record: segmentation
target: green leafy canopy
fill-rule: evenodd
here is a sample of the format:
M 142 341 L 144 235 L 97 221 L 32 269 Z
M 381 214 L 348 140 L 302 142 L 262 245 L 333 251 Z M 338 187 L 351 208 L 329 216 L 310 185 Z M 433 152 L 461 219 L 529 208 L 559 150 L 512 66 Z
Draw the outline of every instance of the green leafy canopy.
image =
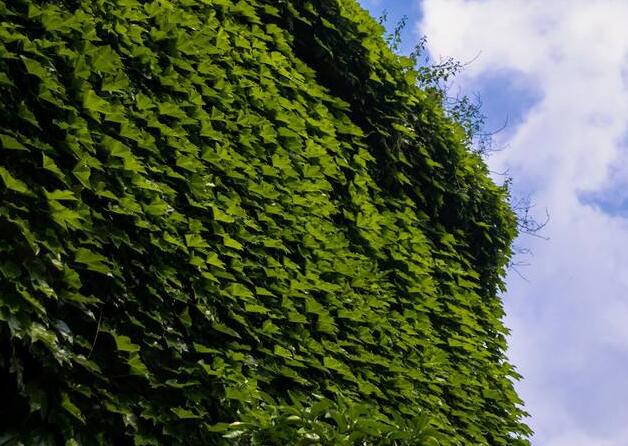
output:
M 500 291 L 516 227 L 506 188 L 494 185 L 481 158 L 470 151 L 464 129 L 444 113 L 439 96 L 416 86 L 420 76 L 410 59 L 393 55 L 382 36 L 384 29 L 352 0 L 0 0 L 0 395 L 0 444 L 133 445 L 286 445 L 527 445 L 530 432 L 522 421 L 525 413 L 511 383 L 519 377 L 505 357 L 506 342 Z

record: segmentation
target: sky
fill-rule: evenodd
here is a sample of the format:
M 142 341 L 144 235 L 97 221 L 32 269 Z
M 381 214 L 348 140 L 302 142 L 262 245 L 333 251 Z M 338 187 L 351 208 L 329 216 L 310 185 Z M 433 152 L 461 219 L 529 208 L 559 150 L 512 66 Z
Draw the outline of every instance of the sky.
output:
M 409 20 L 402 51 L 408 51 L 422 34 L 427 36 L 429 53 L 434 60 L 451 57 L 468 64 L 448 90 L 481 98 L 489 132 L 501 128 L 506 121 L 506 128 L 494 136 L 496 147 L 502 148 L 486 159 L 498 182 L 502 171 L 513 177 L 513 193 L 520 197 L 529 197 L 540 221 L 548 210 L 550 218 L 541 238 L 523 235 L 516 244 L 531 249 L 533 254 L 517 258 L 528 265 L 510 271 L 507 279 L 508 289 L 504 296 L 507 326 L 511 329 L 509 356 L 525 379 L 516 385 L 531 416 L 527 423 L 535 430 L 533 446 L 628 446 L 628 25 L 628 0 L 360 0 L 377 17 L 387 8 L 391 22 L 406 14 Z

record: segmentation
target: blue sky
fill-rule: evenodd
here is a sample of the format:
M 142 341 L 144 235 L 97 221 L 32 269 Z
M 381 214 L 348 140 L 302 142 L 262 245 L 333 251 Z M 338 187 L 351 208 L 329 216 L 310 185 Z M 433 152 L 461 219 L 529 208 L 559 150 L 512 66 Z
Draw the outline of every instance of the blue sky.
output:
M 511 329 L 509 356 L 525 379 L 516 385 L 532 417 L 528 422 L 535 431 L 534 446 L 628 446 L 628 223 L 628 26 L 628 1 L 602 0 L 360 0 L 377 17 L 387 8 L 391 26 L 406 14 L 409 18 L 402 49 L 407 52 L 422 35 L 427 35 L 429 52 L 433 59 L 452 57 L 462 62 L 472 61 L 448 88 L 454 94 L 480 95 L 489 131 L 499 129 L 507 118 L 508 126 L 494 137 L 496 146 L 505 148 L 486 159 L 492 172 L 508 171 L 514 179 L 513 188 L 515 195 L 529 196 L 542 218 L 546 208 L 552 217 L 544 232 L 548 240 L 523 235 L 516 244 L 533 249 L 534 256 L 519 259 L 531 265 L 518 269 L 525 278 L 511 271 L 504 299 L 507 313 L 506 322 Z

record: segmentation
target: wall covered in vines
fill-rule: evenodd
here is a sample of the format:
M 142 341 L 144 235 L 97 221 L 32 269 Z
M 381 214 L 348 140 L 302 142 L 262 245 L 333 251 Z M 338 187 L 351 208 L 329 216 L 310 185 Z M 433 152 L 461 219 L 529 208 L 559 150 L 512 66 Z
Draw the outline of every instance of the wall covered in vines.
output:
M 505 357 L 506 342 L 500 291 L 517 226 L 505 188 L 494 185 L 482 160 L 468 149 L 463 129 L 444 114 L 438 96 L 418 88 L 411 61 L 392 54 L 382 37 L 383 29 L 353 0 L 0 0 L 0 396 L 0 444 L 89 445 L 319 445 L 528 445 L 529 430 L 521 421 L 525 414 L 511 382 L 519 377 Z

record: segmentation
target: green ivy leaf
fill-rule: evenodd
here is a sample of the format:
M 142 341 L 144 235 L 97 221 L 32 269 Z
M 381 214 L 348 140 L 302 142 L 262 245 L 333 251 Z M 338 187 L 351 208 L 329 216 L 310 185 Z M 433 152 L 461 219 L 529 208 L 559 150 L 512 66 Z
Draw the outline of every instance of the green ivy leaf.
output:
M 0 165 L 0 176 L 6 188 L 22 194 L 27 195 L 33 196 L 34 195 L 29 189 L 27 185 L 22 181 L 12 176 L 10 172 L 6 169 Z
M 0 143 L 4 149 L 11 150 L 28 151 L 30 150 L 12 136 L 4 134 L 0 134 Z

